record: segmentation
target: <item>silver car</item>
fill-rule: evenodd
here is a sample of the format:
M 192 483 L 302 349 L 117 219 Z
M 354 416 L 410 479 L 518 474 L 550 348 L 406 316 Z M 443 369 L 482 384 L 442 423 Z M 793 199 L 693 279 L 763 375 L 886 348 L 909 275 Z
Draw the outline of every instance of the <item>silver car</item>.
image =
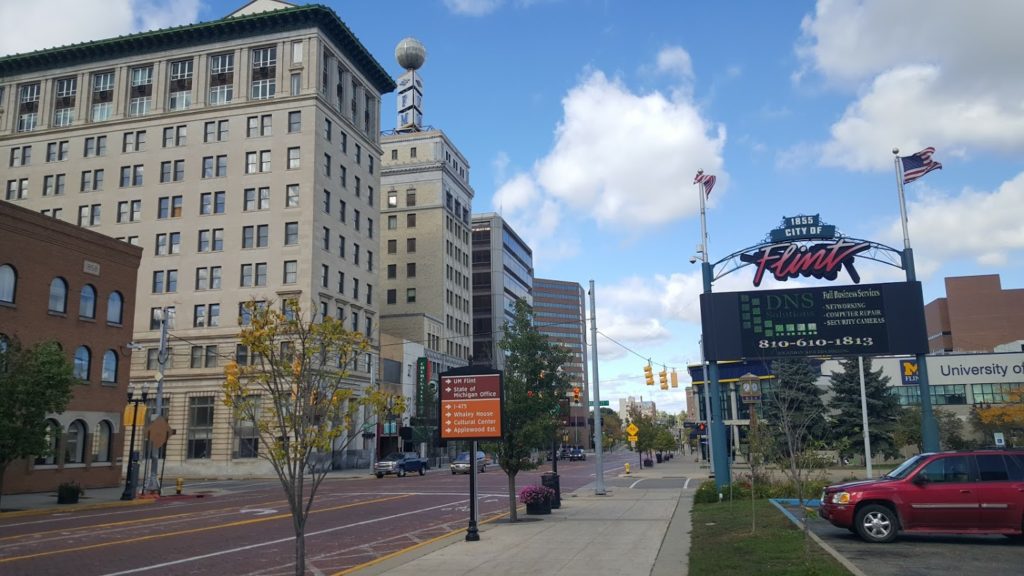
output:
M 470 464 L 470 452 L 462 452 L 457 455 L 450 465 L 451 473 L 456 474 L 463 473 L 467 474 L 471 471 Z M 488 463 L 488 459 L 483 451 L 478 451 L 476 461 L 477 467 L 479 472 L 485 472 Z

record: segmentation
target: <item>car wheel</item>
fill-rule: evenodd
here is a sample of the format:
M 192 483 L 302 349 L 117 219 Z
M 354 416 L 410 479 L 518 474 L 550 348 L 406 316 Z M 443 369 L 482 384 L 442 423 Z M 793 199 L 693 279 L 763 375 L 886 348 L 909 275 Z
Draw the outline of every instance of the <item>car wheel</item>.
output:
M 376 473 L 375 476 L 379 479 L 383 478 L 384 474 L 382 473 Z
M 858 510 L 855 519 L 855 525 L 858 535 L 867 542 L 874 543 L 888 543 L 895 539 L 898 529 L 898 520 L 895 513 L 888 507 L 876 504 L 869 504 Z
M 397 472 L 397 476 L 402 477 L 406 476 L 406 472 L 404 468 L 399 468 Z
M 456 475 L 457 474 L 456 471 L 452 470 L 451 473 L 452 475 Z
M 419 475 L 423 476 L 425 474 L 426 468 L 425 466 L 421 465 L 419 469 Z

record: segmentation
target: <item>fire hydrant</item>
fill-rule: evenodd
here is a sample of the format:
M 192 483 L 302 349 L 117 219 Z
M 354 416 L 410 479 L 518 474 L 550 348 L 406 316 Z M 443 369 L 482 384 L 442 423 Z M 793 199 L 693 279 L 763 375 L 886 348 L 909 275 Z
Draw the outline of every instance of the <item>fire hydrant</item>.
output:
M 625 474 L 630 474 L 631 467 L 629 463 L 626 463 L 624 464 Z
M 181 495 L 183 490 L 184 483 L 184 479 L 180 477 L 179 477 L 177 478 L 176 479 L 176 493 L 177 495 Z

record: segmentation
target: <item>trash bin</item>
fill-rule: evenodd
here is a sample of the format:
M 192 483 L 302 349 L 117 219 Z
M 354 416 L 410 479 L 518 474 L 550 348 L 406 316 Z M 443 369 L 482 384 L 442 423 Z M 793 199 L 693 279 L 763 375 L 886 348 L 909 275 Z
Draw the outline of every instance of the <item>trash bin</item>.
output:
M 663 457 L 662 453 L 658 452 L 660 453 L 656 453 L 656 462 L 659 463 L 663 463 Z
M 546 472 L 541 475 L 541 482 L 544 487 L 550 488 L 555 491 L 555 495 L 552 501 L 551 508 L 556 509 L 560 508 L 560 497 L 559 474 L 552 472 Z

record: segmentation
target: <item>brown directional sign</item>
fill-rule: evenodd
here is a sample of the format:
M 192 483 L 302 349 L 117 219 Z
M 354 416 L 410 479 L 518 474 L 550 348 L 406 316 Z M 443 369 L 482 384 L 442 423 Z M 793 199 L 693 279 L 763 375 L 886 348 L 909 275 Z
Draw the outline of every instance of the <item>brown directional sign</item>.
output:
M 459 374 L 459 369 L 440 374 L 439 390 L 440 408 L 440 434 L 442 440 L 488 440 L 502 438 L 502 373 Z

